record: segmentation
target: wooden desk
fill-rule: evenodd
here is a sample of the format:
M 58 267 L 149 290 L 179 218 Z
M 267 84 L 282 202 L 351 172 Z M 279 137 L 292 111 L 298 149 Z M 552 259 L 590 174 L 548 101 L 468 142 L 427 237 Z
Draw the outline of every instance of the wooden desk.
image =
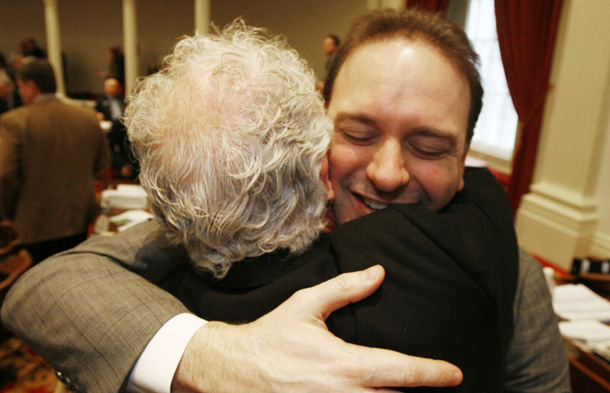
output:
M 12 223 L 8 221 L 0 221 L 0 255 L 4 255 L 9 253 L 15 246 L 19 244 L 19 239 L 17 238 L 17 234 Z
M 564 338 L 567 350 L 570 370 L 571 384 L 573 393 L 610 393 L 610 364 L 596 355 L 582 349 L 573 343 L 570 339 Z M 608 298 L 607 286 L 590 285 L 591 276 L 579 277 L 569 275 L 564 275 L 560 277 L 555 276 L 555 280 L 558 285 L 569 283 L 577 283 L 582 282 L 601 295 Z M 607 284 L 609 278 L 603 275 L 601 284 Z
M 20 250 L 18 253 L 14 254 L 3 255 L 0 261 L 0 272 L 4 277 L 2 281 L 0 281 L 0 305 L 6 294 L 11 286 L 17 279 L 22 274 L 32 265 L 32 259 L 29 253 L 25 250 Z
M 567 339 L 564 339 L 566 343 L 566 347 L 568 351 L 568 357 L 570 365 L 570 374 L 573 393 L 606 393 L 610 392 L 610 364 L 605 361 L 594 354 L 584 351 Z

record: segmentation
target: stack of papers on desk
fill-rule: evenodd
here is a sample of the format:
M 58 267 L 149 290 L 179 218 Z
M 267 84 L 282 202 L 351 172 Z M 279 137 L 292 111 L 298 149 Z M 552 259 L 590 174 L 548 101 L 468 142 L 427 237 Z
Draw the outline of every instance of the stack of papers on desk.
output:
M 559 322 L 559 328 L 563 336 L 570 339 L 584 349 L 594 352 L 610 361 L 610 327 L 601 321 L 610 321 L 610 302 L 597 294 L 582 284 L 568 284 L 555 287 L 553 295 L 553 306 L 556 314 L 565 321 Z
M 553 305 L 555 312 L 560 318 L 568 320 L 580 320 L 584 319 L 601 320 L 610 320 L 610 302 L 597 294 L 583 284 L 568 284 L 558 286 L 554 289 L 553 298 Z
M 125 212 L 111 217 L 110 216 L 109 221 L 117 226 L 117 230 L 120 232 L 130 227 L 147 220 L 153 218 L 152 214 L 146 211 L 142 210 L 129 210 Z
M 148 201 L 147 196 L 143 188 L 139 185 L 118 185 L 116 190 L 109 189 L 102 192 L 101 203 L 102 207 L 108 207 L 106 206 L 122 209 L 143 209 L 147 208 Z
M 588 345 L 601 343 L 610 341 L 610 327 L 599 321 L 595 320 L 578 320 L 574 321 L 563 321 L 558 324 L 562 335 L 571 339 L 576 340 Z

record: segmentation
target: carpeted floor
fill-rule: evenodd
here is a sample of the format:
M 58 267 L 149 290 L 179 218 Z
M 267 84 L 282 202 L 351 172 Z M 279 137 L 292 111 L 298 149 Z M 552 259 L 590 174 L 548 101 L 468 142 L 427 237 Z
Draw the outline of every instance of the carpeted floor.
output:
M 44 362 L 44 360 L 20 340 L 14 337 L 10 337 L 0 344 L 0 393 L 53 393 L 58 381 L 52 368 Z

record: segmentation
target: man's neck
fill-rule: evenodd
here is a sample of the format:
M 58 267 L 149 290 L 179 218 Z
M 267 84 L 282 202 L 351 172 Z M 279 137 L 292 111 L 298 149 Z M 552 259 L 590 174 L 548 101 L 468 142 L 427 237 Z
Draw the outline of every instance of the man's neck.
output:
M 55 93 L 41 93 L 32 99 L 31 103 L 34 103 L 42 101 L 47 99 L 54 98 L 55 98 Z

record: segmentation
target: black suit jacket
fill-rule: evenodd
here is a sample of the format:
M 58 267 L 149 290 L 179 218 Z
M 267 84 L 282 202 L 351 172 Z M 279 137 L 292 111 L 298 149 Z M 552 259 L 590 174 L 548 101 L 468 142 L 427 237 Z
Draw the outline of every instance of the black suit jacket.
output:
M 131 165 L 133 170 L 133 175 L 127 178 L 133 180 L 137 179 L 140 169 L 139 163 L 132 151 L 130 142 L 127 133 L 127 129 L 120 119 L 116 119 L 112 121 L 112 126 L 109 132 L 107 132 L 106 137 L 108 141 L 111 155 L 111 164 L 116 172 L 116 176 L 120 178 L 126 178 L 126 177 L 121 174 L 121 168 L 127 165 Z
M 111 103 L 111 98 L 106 95 L 100 99 L 96 102 L 95 111 L 104 114 L 104 120 L 110 120 L 108 121 L 116 120 L 112 118 Z M 118 97 L 117 100 L 119 103 L 121 111 L 124 111 L 125 101 L 123 97 Z
M 188 269 L 175 276 L 164 285 L 195 313 L 206 319 L 233 322 L 252 321 L 272 310 L 297 290 L 317 284 L 338 274 L 380 264 L 386 269 L 386 278 L 380 289 L 369 298 L 333 313 L 326 322 L 330 330 L 348 342 L 391 349 L 408 354 L 446 360 L 460 367 L 464 374 L 464 382 L 458 387 L 445 389 L 457 392 L 502 392 L 504 384 L 504 357 L 506 345 L 512 334 L 512 308 L 517 280 L 518 254 L 511 213 L 506 194 L 487 170 L 468 169 L 465 175 L 466 186 L 441 213 L 436 213 L 416 206 L 398 205 L 339 226 L 331 235 L 323 235 L 307 252 L 292 258 L 283 251 L 244 261 L 231 268 L 227 277 L 222 280 Z M 438 391 L 438 388 L 416 388 L 408 391 Z

